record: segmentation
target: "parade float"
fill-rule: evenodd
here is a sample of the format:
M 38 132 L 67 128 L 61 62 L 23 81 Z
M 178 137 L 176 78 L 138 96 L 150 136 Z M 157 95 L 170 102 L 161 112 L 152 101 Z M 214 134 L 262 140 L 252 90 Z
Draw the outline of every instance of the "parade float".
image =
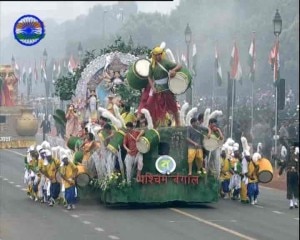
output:
M 143 155 L 143 166 L 140 174 L 133 168 L 133 177 L 129 178 L 124 161 L 126 152 L 123 146 L 123 141 L 128 130 L 120 113 L 120 100 L 126 100 L 133 110 L 138 106 L 132 101 L 128 102 L 128 98 L 140 99 L 141 92 L 147 87 L 150 62 L 146 55 L 138 57 L 134 54 L 112 51 L 94 58 L 82 69 L 71 101 L 74 106 L 81 121 L 87 121 L 85 128 L 95 136 L 95 140 L 90 142 L 86 148 L 81 137 L 70 136 L 66 142 L 62 143 L 58 140 L 50 141 L 51 146 L 62 145 L 67 146 L 72 153 L 71 158 L 77 166 L 78 172 L 75 178 L 78 191 L 78 196 L 81 200 L 91 198 L 96 199 L 108 206 L 116 206 L 122 204 L 157 204 L 174 202 L 193 203 L 211 203 L 219 201 L 220 191 L 219 165 L 211 168 L 211 163 L 216 164 L 220 163 L 221 145 L 229 156 L 232 156 L 235 142 L 229 137 L 225 143 L 215 133 L 208 137 L 208 120 L 222 115 L 221 111 L 216 110 L 211 113 L 208 107 L 203 114 L 203 128 L 198 129 L 203 136 L 203 146 L 206 151 L 205 166 L 209 172 L 205 173 L 194 169 L 190 175 L 188 171 L 188 155 L 187 132 L 191 118 L 198 112 L 196 107 L 189 108 L 188 102 L 182 105 L 180 111 L 180 126 L 176 127 L 162 122 L 158 127 L 154 128 L 149 111 L 145 109 L 140 110 L 145 116 L 148 124 L 138 129 L 144 130 L 144 134 L 136 143 L 137 150 Z M 171 91 L 176 95 L 183 94 L 190 87 L 192 78 L 187 69 L 183 68 L 168 83 Z M 273 171 L 270 161 L 264 158 L 256 159 L 259 166 L 258 179 L 260 183 L 267 183 L 273 180 Z M 64 111 L 57 109 L 53 117 L 58 125 L 65 127 L 68 121 Z M 106 137 L 112 133 L 104 131 L 105 125 L 99 125 L 101 117 L 107 118 L 110 127 L 108 131 L 113 131 L 112 137 L 107 142 Z M 242 148 L 250 153 L 251 147 L 244 143 Z M 124 81 L 116 81 L 123 77 Z M 113 84 L 118 82 L 122 84 Z
M 38 122 L 37 118 L 33 114 L 33 109 L 27 106 L 18 103 L 18 80 L 11 65 L 1 65 L 0 68 L 0 132 L 0 149 L 13 148 L 26 148 L 34 144 L 35 144 L 35 136 L 38 130 Z
M 219 197 L 219 181 L 215 174 L 197 174 L 194 170 L 192 175 L 188 175 L 188 164 L 187 160 L 188 152 L 186 137 L 188 124 L 185 124 L 198 109 L 194 108 L 191 109 L 185 121 L 184 112 L 188 109 L 187 105 L 183 111 L 182 117 L 182 126 L 178 127 L 162 125 L 154 129 L 150 119 L 147 127 L 142 128 L 145 132 L 137 144 L 137 148 L 143 155 L 143 167 L 141 175 L 134 173 L 131 180 L 126 179 L 126 172 L 124 164 L 124 157 L 123 141 L 126 131 L 124 121 L 120 115 L 118 104 L 119 96 L 125 95 L 139 99 L 142 89 L 147 86 L 150 62 L 146 54 L 138 57 L 127 52 L 112 51 L 94 58 L 82 71 L 75 90 L 72 100 L 82 121 L 88 121 L 87 127 L 95 136 L 95 144 L 88 154 L 81 148 L 82 140 L 78 137 L 70 137 L 65 144 L 73 153 L 73 159 L 79 171 L 76 180 L 79 199 L 96 198 L 107 205 L 139 203 L 165 203 L 169 202 L 204 203 L 217 202 Z M 169 86 L 175 94 L 182 94 L 190 87 L 192 78 L 188 70 L 184 68 L 178 73 L 177 79 Z M 114 134 L 110 141 L 105 144 L 102 127 L 94 122 L 100 115 L 110 120 Z M 113 90 L 117 97 L 112 101 L 114 114 L 110 114 L 105 107 L 108 95 Z M 57 109 L 53 117 L 60 126 L 66 125 L 65 114 Z M 116 87 L 113 83 L 116 78 L 115 73 L 118 73 L 117 78 L 123 78 L 123 83 Z M 96 93 L 97 104 L 91 104 L 90 95 Z M 88 161 L 83 162 L 86 153 L 89 157 Z M 212 145 L 219 147 L 220 143 L 216 141 Z M 130 105 L 132 110 L 138 106 Z M 112 81 L 107 81 L 108 75 Z M 123 92 L 118 92 L 121 88 Z

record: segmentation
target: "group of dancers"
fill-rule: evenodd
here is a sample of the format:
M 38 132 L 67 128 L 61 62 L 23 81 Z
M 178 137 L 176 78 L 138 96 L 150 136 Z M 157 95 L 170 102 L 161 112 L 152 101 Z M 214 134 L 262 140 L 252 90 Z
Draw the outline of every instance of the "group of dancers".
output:
M 30 146 L 27 151 L 27 155 L 25 158 L 25 167 L 24 182 L 27 186 L 27 195 L 33 200 L 37 202 L 46 203 L 50 206 L 53 206 L 60 198 L 68 210 L 75 209 L 75 204 L 77 200 L 77 191 L 75 182 L 75 178 L 78 172 L 77 168 L 70 157 L 66 149 L 66 153 L 62 153 L 60 159 L 55 157 L 49 143 L 46 140 L 39 145 L 35 146 Z

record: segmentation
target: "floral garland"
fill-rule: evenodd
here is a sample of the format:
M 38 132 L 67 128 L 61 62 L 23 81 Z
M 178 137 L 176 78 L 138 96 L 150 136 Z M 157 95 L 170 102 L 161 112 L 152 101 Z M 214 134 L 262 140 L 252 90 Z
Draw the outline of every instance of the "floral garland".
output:
M 108 176 L 107 176 L 101 179 L 95 179 L 95 181 L 91 184 L 97 189 L 101 189 L 102 191 L 106 191 L 110 189 L 125 189 L 129 187 L 128 183 L 127 183 L 126 179 L 123 179 L 120 173 L 115 173 L 115 172 Z

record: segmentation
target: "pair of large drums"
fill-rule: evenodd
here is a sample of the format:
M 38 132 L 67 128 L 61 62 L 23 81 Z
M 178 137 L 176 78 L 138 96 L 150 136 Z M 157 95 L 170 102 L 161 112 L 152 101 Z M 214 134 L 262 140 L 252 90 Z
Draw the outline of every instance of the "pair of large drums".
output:
M 148 79 L 150 63 L 151 63 L 149 60 L 145 59 L 140 59 L 135 62 L 134 62 L 129 69 L 126 77 L 129 85 L 132 88 L 136 90 L 140 90 L 146 87 L 148 83 Z
M 192 77 L 188 69 L 184 68 L 183 68 L 179 71 L 178 71 L 174 77 L 169 79 L 168 82 L 169 90 L 176 95 L 179 95 L 185 93 L 187 89 L 191 86 Z
M 137 141 L 136 146 L 139 152 L 144 154 L 148 152 L 152 149 L 157 146 L 160 140 L 160 136 L 158 131 L 154 129 L 150 129 L 145 132 L 144 136 L 140 137 L 139 141 Z
M 113 136 L 109 143 L 107 147 L 107 149 L 113 153 L 113 154 L 117 154 L 120 147 L 121 146 L 123 145 L 123 141 L 125 134 L 125 132 L 121 130 L 118 130 Z
M 259 182 L 263 183 L 267 183 L 271 181 L 272 181 L 273 177 L 273 169 L 271 164 L 269 160 L 265 158 L 261 158 L 261 159 L 257 161 L 258 166 L 259 164 L 258 178 Z
M 129 69 L 127 75 L 127 81 L 131 88 L 138 90 L 140 90 L 146 87 L 148 83 L 149 68 L 151 63 L 148 59 L 138 59 Z M 181 94 L 185 93 L 187 89 L 191 86 L 192 77 L 188 69 L 187 68 L 183 68 L 179 71 L 178 71 L 174 77 L 169 79 L 168 84 L 170 91 L 174 93 L 175 94 Z

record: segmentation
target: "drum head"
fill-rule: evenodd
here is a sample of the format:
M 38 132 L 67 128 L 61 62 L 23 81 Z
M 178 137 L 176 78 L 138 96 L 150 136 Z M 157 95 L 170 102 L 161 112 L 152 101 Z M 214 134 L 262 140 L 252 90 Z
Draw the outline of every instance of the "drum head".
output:
M 88 174 L 84 173 L 77 175 L 76 180 L 76 184 L 80 187 L 84 187 L 88 185 L 90 180 L 90 176 L 89 178 Z
M 139 152 L 145 154 L 143 153 L 147 153 L 150 149 L 150 145 L 148 141 L 143 137 L 142 136 L 136 144 L 136 146 Z
M 273 176 L 272 172 L 263 170 L 264 171 L 259 172 L 258 174 L 258 178 L 259 182 L 264 183 L 268 183 L 272 181 L 273 177 Z
M 221 146 L 221 141 L 216 139 L 217 138 L 210 138 L 204 137 L 203 141 L 203 145 L 205 149 L 209 151 L 213 151 L 217 149 L 217 148 Z
M 150 61 L 145 59 L 139 59 L 141 60 L 137 60 L 134 66 L 136 74 L 138 74 L 140 77 L 147 78 L 149 74 L 149 71 Z
M 188 89 L 189 83 L 187 76 L 183 73 L 179 72 L 177 72 L 174 78 L 170 78 L 168 82 L 170 91 L 174 93 L 175 94 L 182 94 Z

